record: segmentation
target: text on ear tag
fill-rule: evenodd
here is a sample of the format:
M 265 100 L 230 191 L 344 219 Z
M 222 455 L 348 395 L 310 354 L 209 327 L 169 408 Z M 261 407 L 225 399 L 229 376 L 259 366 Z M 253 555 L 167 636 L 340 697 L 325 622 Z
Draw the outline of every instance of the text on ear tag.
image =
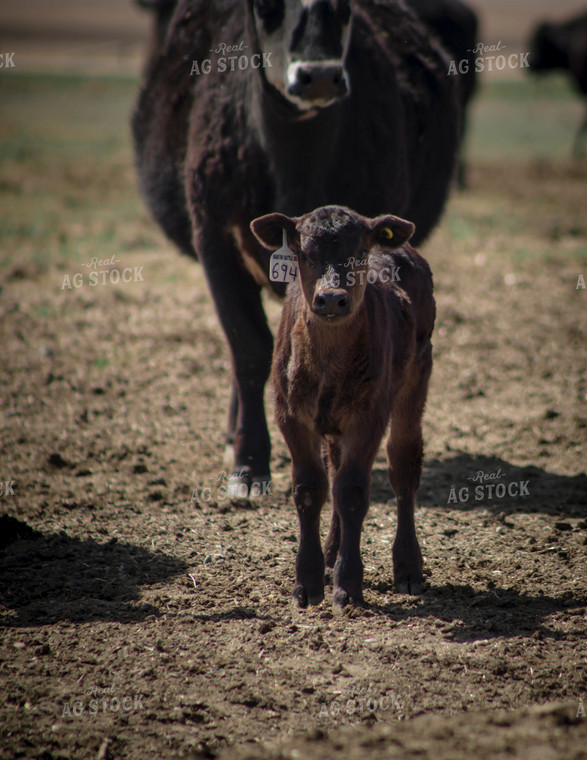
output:
M 287 232 L 283 228 L 282 235 L 282 246 L 271 255 L 269 271 L 271 282 L 283 282 L 288 283 L 296 280 L 298 271 L 297 258 L 295 254 L 289 249 L 287 241 Z

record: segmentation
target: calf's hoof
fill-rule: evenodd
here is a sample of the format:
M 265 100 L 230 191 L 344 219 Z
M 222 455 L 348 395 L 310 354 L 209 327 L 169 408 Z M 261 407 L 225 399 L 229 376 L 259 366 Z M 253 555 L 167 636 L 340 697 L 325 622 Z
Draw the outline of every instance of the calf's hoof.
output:
M 337 610 L 341 610 L 348 606 L 361 607 L 365 606 L 362 590 L 351 594 L 341 587 L 334 587 L 333 594 L 333 607 Z
M 322 588 L 306 589 L 302 584 L 296 584 L 293 590 L 292 595 L 294 601 L 299 608 L 305 608 L 308 606 L 314 606 L 320 604 L 324 598 L 324 589 Z
M 412 541 L 407 541 L 400 543 L 396 540 L 393 549 L 394 586 L 397 593 L 413 595 L 419 595 L 423 593 L 425 586 L 425 581 L 422 569 L 422 557 L 420 549 L 416 539 Z
M 423 594 L 425 587 L 425 580 L 421 571 L 411 573 L 404 572 L 400 573 L 396 572 L 394 574 L 394 586 L 397 593 L 412 595 L 417 596 Z

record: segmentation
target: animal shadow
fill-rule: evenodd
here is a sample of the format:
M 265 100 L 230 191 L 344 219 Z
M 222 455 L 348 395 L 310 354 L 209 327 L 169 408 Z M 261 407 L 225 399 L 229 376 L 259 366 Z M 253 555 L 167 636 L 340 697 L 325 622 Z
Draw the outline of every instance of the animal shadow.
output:
M 139 621 L 148 615 L 157 614 L 156 608 L 149 604 L 134 604 L 140 599 L 140 587 L 161 582 L 186 570 L 184 563 L 159 551 L 155 552 L 114 539 L 103 544 L 91 539 L 72 538 L 64 533 L 43 533 L 12 517 L 3 514 L 0 518 L 0 603 L 6 610 L 0 625 L 11 627 L 45 625 L 60 621 L 83 622 L 101 620 L 125 623 Z
M 459 452 L 450 458 L 429 460 L 424 462 L 420 487 L 417 496 L 417 504 L 422 507 L 443 507 L 465 510 L 488 509 L 497 512 L 501 511 L 574 515 L 587 517 L 587 476 L 584 472 L 573 476 L 559 475 L 534 465 L 520 467 L 498 457 L 476 456 Z M 371 501 L 395 500 L 387 476 L 387 469 L 373 468 L 371 495 Z
M 463 643 L 497 637 L 537 636 L 541 638 L 568 640 L 570 634 L 553 630 L 542 622 L 554 614 L 566 613 L 567 617 L 582 613 L 586 599 L 524 594 L 511 589 L 492 589 L 485 591 L 476 590 L 469 585 L 447 583 L 439 586 L 430 586 L 420 598 L 413 598 L 409 604 L 398 604 L 396 600 L 384 605 L 370 605 L 369 609 L 376 614 L 381 614 L 397 622 L 417 617 L 424 619 L 432 617 L 447 624 L 443 631 L 447 639 Z M 366 588 L 388 593 L 392 591 L 391 584 L 381 582 L 374 584 L 365 584 Z

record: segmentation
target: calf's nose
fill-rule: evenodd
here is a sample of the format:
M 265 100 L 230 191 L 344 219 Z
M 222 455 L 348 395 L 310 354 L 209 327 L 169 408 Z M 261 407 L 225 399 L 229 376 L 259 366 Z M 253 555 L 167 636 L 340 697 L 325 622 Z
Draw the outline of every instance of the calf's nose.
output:
M 312 309 L 315 314 L 326 317 L 331 316 L 343 316 L 348 314 L 350 310 L 350 304 L 348 296 L 344 291 L 322 291 L 315 295 L 312 306 Z

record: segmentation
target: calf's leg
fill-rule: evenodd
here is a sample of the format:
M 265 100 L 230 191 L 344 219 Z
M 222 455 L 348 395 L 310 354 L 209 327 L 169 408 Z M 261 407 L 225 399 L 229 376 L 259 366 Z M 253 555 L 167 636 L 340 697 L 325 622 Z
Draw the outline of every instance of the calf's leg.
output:
M 290 450 L 292 461 L 292 481 L 293 495 L 300 526 L 300 539 L 296 563 L 296 580 L 293 592 L 293 596 L 298 606 L 303 607 L 320 603 L 324 597 L 324 559 L 320 538 L 320 513 L 328 493 L 328 478 L 320 455 L 321 439 L 308 429 L 293 420 L 289 419 L 280 427 Z
M 333 502 L 340 526 L 340 545 L 334 569 L 333 602 L 336 607 L 343 607 L 348 604 L 363 605 L 362 583 L 363 579 L 363 565 L 360 554 L 361 527 L 368 508 L 370 476 L 372 464 L 381 438 L 376 436 L 369 443 L 362 441 L 363 447 L 347 452 L 335 474 L 332 491 Z M 360 440 L 360 437 L 349 436 L 351 440 Z
M 335 508 L 333 502 L 330 528 L 325 542 L 324 555 L 325 553 L 326 577 L 327 581 L 333 581 L 334 573 L 334 568 L 338 554 L 340 543 L 340 522 L 338 513 Z M 334 481 L 337 469 L 340 465 L 340 447 L 336 441 L 332 440 L 328 440 L 327 444 L 326 457 L 329 469 L 330 479 Z
M 395 493 L 397 501 L 397 529 L 393 549 L 394 580 L 396 590 L 401 593 L 420 594 L 424 588 L 424 578 L 422 570 L 422 557 L 416 534 L 414 517 L 415 499 L 420 480 L 423 452 L 422 428 L 421 424 L 432 360 L 426 360 L 416 382 L 411 388 L 405 389 L 394 399 L 391 418 L 391 430 L 387 443 L 388 472 L 390 483 Z
M 334 506 L 332 508 L 331 522 L 328 534 L 325 543 L 324 551 L 325 557 L 325 577 L 328 582 L 333 582 L 334 576 L 334 568 L 338 555 L 340 544 L 341 532 L 339 515 Z

